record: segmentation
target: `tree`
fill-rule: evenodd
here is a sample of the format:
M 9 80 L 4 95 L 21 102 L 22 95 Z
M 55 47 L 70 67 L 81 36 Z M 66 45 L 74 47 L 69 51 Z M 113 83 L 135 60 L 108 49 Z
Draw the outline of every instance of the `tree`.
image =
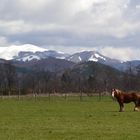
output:
M 98 88 L 98 86 L 96 78 L 94 75 L 89 75 L 89 76 L 88 80 L 89 92 L 96 92 Z
M 12 91 L 15 90 L 16 90 L 16 85 L 17 75 L 15 66 L 14 66 L 10 63 L 5 63 L 7 64 L 3 64 L 3 81 L 5 89 L 6 94 L 8 92 L 9 97 L 10 96 Z
M 67 70 L 66 72 L 62 74 L 61 81 L 62 85 L 62 89 L 65 94 L 65 100 L 66 98 L 66 93 L 71 91 L 70 85 L 71 83 L 71 78 Z

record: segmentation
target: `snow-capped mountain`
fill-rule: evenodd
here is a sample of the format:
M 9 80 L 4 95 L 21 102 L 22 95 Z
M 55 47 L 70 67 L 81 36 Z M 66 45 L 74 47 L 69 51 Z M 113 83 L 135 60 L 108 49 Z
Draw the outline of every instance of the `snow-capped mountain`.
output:
M 36 49 L 38 51 L 20 51 L 17 55 L 13 57 L 13 59 L 18 61 L 22 61 L 26 62 L 24 61 L 38 60 L 45 59 L 51 57 L 59 59 L 64 59 L 75 63 L 91 61 L 97 62 L 109 65 L 114 65 L 115 67 L 116 63 L 120 63 L 120 61 L 119 60 L 111 59 L 105 56 L 104 56 L 98 52 L 96 51 L 85 51 L 77 53 L 71 55 L 64 53 L 51 50 L 39 51 Z
M 69 54 L 67 54 L 60 52 L 49 50 L 50 51 L 46 51 L 40 52 L 41 51 L 32 52 L 28 51 L 28 52 L 23 51 L 19 52 L 17 56 L 14 57 L 14 60 L 22 61 L 26 62 L 24 61 L 38 60 L 45 59 L 49 57 L 51 57 L 59 59 L 64 59 L 69 56 L 67 55 Z
M 77 53 L 76 53 L 66 58 L 68 61 L 71 61 L 76 63 L 90 61 L 98 62 L 101 61 L 106 61 L 106 57 L 95 51 L 85 51 Z
M 52 51 L 53 50 L 48 50 L 44 48 L 39 47 L 34 45 L 28 44 L 24 44 L 26 45 L 14 45 L 7 47 L 0 47 L 0 57 L 1 59 L 10 60 L 24 61 L 39 60 L 44 59 L 50 57 L 58 58 L 60 59 L 64 59 L 69 56 L 69 55 L 62 52 Z
M 119 60 L 115 59 L 112 59 L 103 55 L 96 51 L 85 51 L 77 53 L 72 54 L 72 55 L 61 52 L 59 52 L 52 50 L 48 50 L 44 48 L 39 47 L 34 45 L 28 44 L 24 44 L 26 45 L 21 45 L 17 46 L 15 45 L 7 47 L 0 47 L 0 59 L 1 59 L 0 63 L 1 63 L 5 60 L 11 60 L 24 62 L 29 61 L 27 62 L 34 60 L 40 60 L 49 58 L 62 59 L 76 63 L 86 62 L 91 61 L 108 65 L 119 70 L 124 71 L 128 70 L 130 68 L 130 64 L 134 71 L 137 71 L 137 67 L 140 67 L 140 62 L 139 60 L 135 61 L 129 61 L 123 62 Z
M 17 55 L 21 52 L 38 52 L 36 51 L 43 52 L 48 50 L 34 45 L 28 44 L 24 44 L 26 45 L 14 45 L 6 47 L 0 47 L 0 58 L 8 60 L 10 60 L 17 56 L 19 56 Z
M 59 59 L 65 59 L 69 61 L 71 61 L 75 63 L 90 61 L 98 62 L 103 63 L 113 63 L 114 65 L 114 61 L 116 62 L 116 60 L 108 58 L 109 57 L 104 56 L 101 54 L 95 51 L 85 51 L 77 53 L 70 55 L 62 52 L 58 52 L 53 50 L 48 50 L 44 48 L 39 47 L 34 45 L 28 44 L 24 44 L 26 45 L 18 45 L 20 46 L 15 45 L 7 47 L 0 47 L 0 58 L 3 59 L 10 60 L 25 61 L 38 60 L 45 59 L 49 57 L 51 57 Z M 118 63 L 119 61 L 119 60 L 117 61 Z
M 121 63 L 121 61 L 114 59 L 112 59 L 103 55 L 96 51 L 84 51 L 82 52 L 76 53 L 66 58 L 69 62 L 70 61 L 77 63 L 82 62 L 92 61 L 101 63 L 106 64 L 111 64 L 111 65 L 115 63 L 116 64 L 117 63 Z
M 91 61 L 100 63 L 111 66 L 112 67 L 116 68 L 120 70 L 124 69 L 123 66 L 123 62 L 119 60 L 115 59 L 112 59 L 103 55 L 96 51 L 84 51 L 82 52 L 76 53 L 66 58 L 68 61 L 71 61 L 76 63 L 85 62 Z

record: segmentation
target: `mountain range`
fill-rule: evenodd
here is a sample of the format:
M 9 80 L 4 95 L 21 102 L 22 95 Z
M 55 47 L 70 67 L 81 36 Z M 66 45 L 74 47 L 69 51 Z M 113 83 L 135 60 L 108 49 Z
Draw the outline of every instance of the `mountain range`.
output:
M 14 61 L 13 62 L 15 63 L 25 65 L 27 66 L 32 64 L 32 63 L 37 65 L 38 64 L 41 66 L 40 60 L 44 62 L 46 61 L 46 65 L 50 65 L 52 61 L 53 65 L 55 63 L 60 64 L 63 60 L 63 65 L 67 65 L 66 67 L 67 67 L 69 62 L 70 62 L 70 65 L 85 62 L 92 61 L 98 63 L 104 64 L 112 67 L 117 69 L 121 71 L 126 71 L 130 69 L 135 73 L 137 72 L 137 70 L 140 66 L 140 62 L 139 60 L 131 61 L 122 61 L 117 59 L 113 59 L 103 55 L 96 51 L 85 51 L 72 54 L 65 53 L 52 50 L 49 50 L 32 45 L 28 44 L 27 45 L 17 46 L 5 47 L 1 47 L 0 50 L 0 57 L 3 58 L 1 59 L 0 63 L 5 60 L 2 60 L 3 59 Z M 58 66 L 61 67 L 62 65 L 62 64 Z M 44 64 L 43 62 L 42 66 Z

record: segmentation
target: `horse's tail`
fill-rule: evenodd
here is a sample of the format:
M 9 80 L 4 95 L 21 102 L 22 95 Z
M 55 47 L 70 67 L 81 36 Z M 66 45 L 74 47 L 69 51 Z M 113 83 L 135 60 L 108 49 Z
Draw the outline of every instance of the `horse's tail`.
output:
M 138 106 L 140 106 L 140 94 L 139 93 L 135 94 L 137 95 L 138 102 Z
M 140 93 L 137 94 L 137 95 L 140 100 Z

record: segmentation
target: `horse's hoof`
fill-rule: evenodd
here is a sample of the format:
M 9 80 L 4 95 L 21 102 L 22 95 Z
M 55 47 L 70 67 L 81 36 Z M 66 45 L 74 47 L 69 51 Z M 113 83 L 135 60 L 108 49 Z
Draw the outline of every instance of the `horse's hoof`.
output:
M 135 111 L 139 111 L 139 108 L 135 107 L 134 110 Z

